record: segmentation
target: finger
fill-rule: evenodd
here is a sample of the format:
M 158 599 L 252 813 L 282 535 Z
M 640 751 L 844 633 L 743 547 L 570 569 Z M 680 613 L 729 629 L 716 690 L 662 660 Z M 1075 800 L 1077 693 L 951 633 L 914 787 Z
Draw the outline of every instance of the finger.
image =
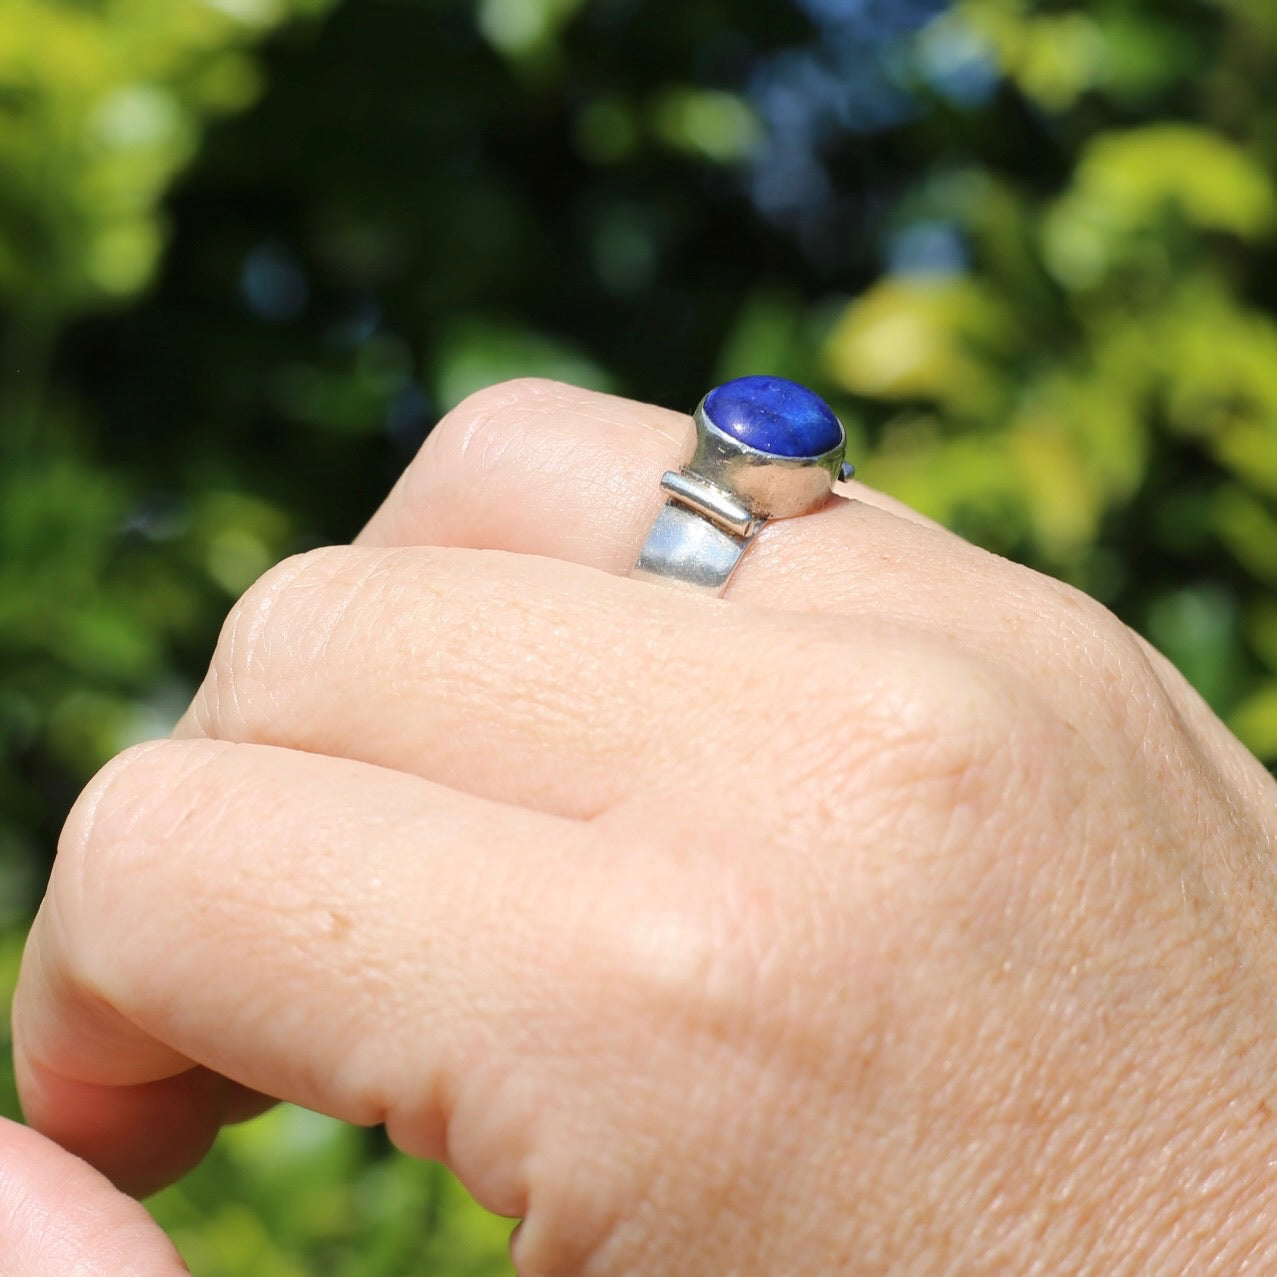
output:
M 544 381 L 518 381 L 497 386 L 471 397 L 440 423 L 360 538 L 362 544 L 463 546 L 499 549 L 569 560 L 626 575 L 662 503 L 660 475 L 687 459 L 694 429 L 684 414 Z M 855 483 L 839 489 L 852 499 L 837 499 L 817 514 L 768 522 L 742 560 L 728 587 L 729 598 L 773 609 L 875 616 L 940 634 L 977 652 L 1000 652 L 1039 678 L 1043 669 L 1055 671 L 1065 700 L 1073 694 L 1071 679 L 1108 662 L 1110 649 L 1119 648 L 1133 677 L 1144 678 L 1149 669 L 1132 636 L 1103 607 L 1071 588 L 970 544 L 891 499 Z M 1129 686 L 1113 688 L 1114 719 L 1121 722 Z
M 432 545 L 498 549 L 570 560 L 627 575 L 665 498 L 659 485 L 662 474 L 689 459 L 693 438 L 692 420 L 685 414 L 547 381 L 516 381 L 473 395 L 439 424 L 359 539 L 367 545 Z M 959 540 L 898 502 L 855 483 L 819 514 L 768 523 L 744 558 L 729 587 L 732 597 L 795 610 L 837 610 L 856 605 L 860 566 L 915 543 L 909 529 L 955 545 Z
M 907 689 L 972 677 L 964 663 L 953 674 L 941 651 L 985 661 L 992 651 L 1007 651 L 1071 722 L 1094 716 L 1074 687 L 1094 667 L 1114 667 L 1104 698 L 1118 726 L 1129 721 L 1144 658 L 1113 618 L 1081 598 L 1069 607 L 1048 597 L 1062 588 L 1011 566 L 963 573 L 951 562 L 916 562 L 908 588 L 887 599 L 885 583 L 863 584 L 863 614 L 834 619 L 721 603 L 618 579 L 551 559 L 423 547 L 388 550 L 361 547 L 324 549 L 292 559 L 262 579 L 233 609 L 207 676 L 177 733 L 345 756 L 415 774 L 482 797 L 585 819 L 639 794 L 683 792 L 694 775 L 699 806 L 733 808 L 799 793 L 815 779 L 836 785 L 846 769 L 848 725 L 879 723 L 885 732 Z M 742 795 L 728 757 L 756 778 Z M 945 699 L 961 702 L 962 688 L 943 687 Z M 1050 601 L 1056 612 L 1049 626 L 1041 620 Z
M 567 559 L 621 574 L 627 573 L 661 504 L 660 475 L 687 457 L 692 431 L 690 419 L 670 411 L 548 382 L 524 381 L 501 385 L 472 397 L 441 422 L 360 539 L 368 545 L 433 544 L 503 549 Z M 835 500 L 820 513 L 768 523 L 743 558 L 728 588 L 729 598 L 773 609 L 831 612 L 888 619 L 941 635 L 976 652 L 999 652 L 1037 678 L 1050 669 L 1067 716 L 1076 681 L 1111 663 L 1114 649 L 1126 674 L 1111 687 L 1112 721 L 1123 724 L 1132 682 L 1146 681 L 1154 672 L 1132 635 L 1101 606 L 1072 588 L 973 546 L 890 499 L 855 484 L 842 488 L 854 498 Z M 1181 699 L 1173 681 L 1164 687 L 1172 702 Z
M 209 1080 L 213 1075 L 359 1123 L 387 1122 L 409 1151 L 439 1157 L 447 1120 L 472 1083 L 498 1085 L 497 1072 L 565 1048 L 543 1017 L 577 996 L 581 935 L 606 928 L 606 902 L 627 873 L 615 855 L 597 856 L 591 827 L 470 799 L 406 776 L 350 762 L 271 749 L 198 741 L 141 746 L 107 767 L 74 809 L 25 958 L 14 1009 L 15 1057 L 24 1107 L 33 1125 L 97 1165 L 130 1191 L 153 1190 L 197 1161 L 223 1116 L 223 1096 Z
M 480 796 L 576 818 L 595 816 L 636 794 L 681 793 L 689 775 L 698 775 L 697 801 L 702 811 L 799 791 L 819 773 L 845 765 L 845 724 L 880 716 L 891 696 L 879 690 L 869 706 L 867 688 L 891 686 L 893 670 L 908 669 L 912 687 L 930 678 L 936 654 L 916 634 L 885 631 L 871 618 L 833 628 L 826 620 L 720 604 L 615 579 L 554 560 L 468 550 L 330 548 L 294 558 L 263 578 L 232 611 L 196 701 L 175 734 L 265 744 L 361 760 L 412 773 Z M 845 692 L 837 713 L 830 706 L 830 676 L 847 664 L 852 640 L 858 639 L 857 686 Z M 760 776 L 747 799 L 734 780 L 742 766 Z
M 440 423 L 360 538 L 361 544 L 462 546 L 508 550 L 569 560 L 626 575 L 664 499 L 658 484 L 662 473 L 687 458 L 693 426 L 683 414 L 542 380 L 503 384 L 473 396 Z M 819 513 L 768 523 L 744 556 L 728 588 L 729 598 L 775 610 L 871 616 L 936 633 L 975 652 L 1000 652 L 1038 678 L 1043 669 L 1055 670 L 1067 701 L 1071 672 L 1084 676 L 1114 645 L 1130 654 L 1126 666 L 1139 678 L 1147 669 L 1129 634 L 1099 605 L 1069 587 L 973 546 L 888 498 L 850 484 L 851 499 L 835 499 Z M 1128 689 L 1116 688 L 1112 700 L 1118 721 Z
M 0 1119 L 0 1272 L 18 1277 L 174 1277 L 189 1273 L 173 1246 L 139 1203 L 119 1192 L 100 1173 L 34 1131 Z

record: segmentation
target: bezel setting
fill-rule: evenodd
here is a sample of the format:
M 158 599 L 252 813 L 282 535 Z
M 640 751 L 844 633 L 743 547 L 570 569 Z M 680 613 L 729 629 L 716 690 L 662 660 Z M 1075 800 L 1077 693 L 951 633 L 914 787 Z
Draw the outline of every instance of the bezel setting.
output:
M 839 422 L 840 439 L 836 446 L 817 456 L 801 457 L 781 456 L 755 448 L 718 427 L 706 412 L 703 398 L 694 414 L 696 445 L 681 474 L 696 478 L 730 496 L 754 520 L 794 517 L 818 509 L 830 496 L 835 481 L 850 477 L 850 468 L 845 464 L 846 432 Z
M 690 459 L 677 471 L 667 471 L 660 482 L 667 501 L 647 534 L 631 575 L 703 594 L 721 595 L 737 565 L 762 526 L 770 519 L 784 519 L 816 512 L 829 502 L 835 481 L 850 479 L 855 471 L 845 457 L 847 438 L 842 422 L 820 401 L 837 430 L 838 444 L 819 454 L 801 457 L 762 449 L 717 426 L 706 407 L 713 390 L 699 404 L 694 414 L 695 435 Z

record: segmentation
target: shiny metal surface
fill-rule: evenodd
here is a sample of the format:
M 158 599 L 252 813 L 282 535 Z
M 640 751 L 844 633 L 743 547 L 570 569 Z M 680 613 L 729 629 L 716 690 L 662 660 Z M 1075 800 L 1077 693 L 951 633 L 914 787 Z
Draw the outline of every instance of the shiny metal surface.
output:
M 663 584 L 715 595 L 721 594 L 753 536 L 735 536 L 672 498 L 662 509 L 649 533 L 632 574 L 636 578 L 655 580 Z
M 819 509 L 829 500 L 835 480 L 849 478 L 853 470 L 845 460 L 845 431 L 840 445 L 819 457 L 806 458 L 777 457 L 750 447 L 718 429 L 706 416 L 703 399 L 695 412 L 696 444 L 692 457 L 680 471 L 667 472 L 661 483 L 669 498 L 649 531 L 632 573 L 634 577 L 714 595 L 721 594 L 753 538 L 767 519 L 796 517 Z
M 819 508 L 829 498 L 834 480 L 839 479 L 845 451 L 845 434 L 837 447 L 818 457 L 806 458 L 777 457 L 752 448 L 720 430 L 706 417 L 703 400 L 694 414 L 697 442 L 693 456 L 683 469 L 731 495 L 759 519 L 793 517 Z

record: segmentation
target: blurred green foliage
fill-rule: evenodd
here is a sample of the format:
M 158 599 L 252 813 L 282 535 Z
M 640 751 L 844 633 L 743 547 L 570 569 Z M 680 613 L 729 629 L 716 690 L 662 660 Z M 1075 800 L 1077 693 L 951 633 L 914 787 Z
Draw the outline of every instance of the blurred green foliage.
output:
M 124 743 L 163 732 L 191 693 L 228 602 L 282 553 L 351 536 L 435 419 L 472 389 L 507 376 L 537 372 L 688 408 L 717 379 L 765 369 L 806 381 L 830 395 L 860 443 L 861 474 L 983 543 L 1088 588 L 1161 646 L 1265 762 L 1277 758 L 1277 11 L 1253 0 L 895 0 L 111 0 L 0 0 L 0 864 L 1 988 L 11 987 L 22 923 L 35 903 L 65 808 L 90 772 Z M 395 1156 L 380 1136 L 285 1108 L 226 1134 L 206 1165 L 153 1206 L 203 1277 L 504 1273 L 507 1224 L 486 1219 L 442 1172 Z
M 163 199 L 173 177 L 191 160 L 208 117 L 246 107 L 259 93 L 259 77 L 244 49 L 266 30 L 295 13 L 324 8 L 329 0 L 232 0 L 224 4 L 173 4 L 160 0 L 115 0 L 108 4 L 48 3 L 44 0 L 6 0 L 0 11 L 0 170 L 6 175 L 0 207 L 0 295 L 28 324 L 42 318 L 56 325 L 93 304 L 132 296 L 151 279 L 164 239 Z

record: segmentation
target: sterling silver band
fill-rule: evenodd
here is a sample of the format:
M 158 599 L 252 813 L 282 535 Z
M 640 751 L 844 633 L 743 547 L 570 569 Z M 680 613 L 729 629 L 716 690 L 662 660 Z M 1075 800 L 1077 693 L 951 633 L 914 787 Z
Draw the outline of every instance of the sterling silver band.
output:
M 741 508 L 741 519 L 728 524 L 708 512 L 705 505 L 694 504 L 686 499 L 692 486 L 690 478 L 681 472 L 667 472 L 661 486 L 671 494 L 649 532 L 632 573 L 633 577 L 657 580 L 667 584 L 716 595 L 721 594 L 734 570 L 764 521 L 752 518 Z

